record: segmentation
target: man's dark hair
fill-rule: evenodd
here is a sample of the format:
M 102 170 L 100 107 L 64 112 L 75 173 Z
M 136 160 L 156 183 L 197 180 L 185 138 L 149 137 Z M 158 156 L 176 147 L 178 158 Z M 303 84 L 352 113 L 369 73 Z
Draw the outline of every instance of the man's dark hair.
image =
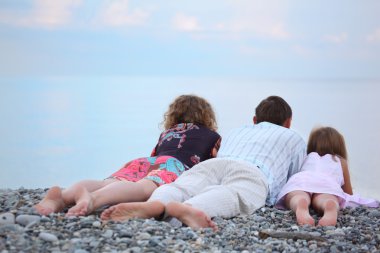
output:
M 283 126 L 286 120 L 292 117 L 292 110 L 288 103 L 285 100 L 278 96 L 269 96 L 269 97 L 260 102 L 260 103 L 256 108 L 255 112 L 256 116 L 256 123 L 264 122 L 269 122 L 278 125 Z

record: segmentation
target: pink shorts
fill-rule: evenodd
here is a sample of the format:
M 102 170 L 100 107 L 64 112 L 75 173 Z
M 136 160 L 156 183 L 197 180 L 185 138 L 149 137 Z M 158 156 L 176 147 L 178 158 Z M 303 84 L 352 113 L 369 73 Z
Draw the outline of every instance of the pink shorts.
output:
M 177 159 L 173 157 L 169 156 L 158 156 L 152 157 L 139 158 L 131 161 L 126 164 L 119 170 L 111 175 L 111 178 L 115 178 L 121 180 L 125 180 L 129 181 L 136 182 L 142 179 L 146 179 L 151 180 L 160 185 L 167 184 L 173 182 L 181 174 L 186 170 L 185 166 Z

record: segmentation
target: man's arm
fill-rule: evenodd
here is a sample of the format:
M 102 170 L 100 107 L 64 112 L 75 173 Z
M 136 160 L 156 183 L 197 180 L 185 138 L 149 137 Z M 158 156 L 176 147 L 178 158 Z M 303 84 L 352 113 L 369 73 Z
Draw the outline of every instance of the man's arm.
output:
M 304 142 L 301 148 L 300 148 L 298 152 L 295 153 L 291 160 L 291 162 L 288 173 L 287 179 L 288 179 L 293 175 L 296 173 L 298 173 L 301 169 L 303 162 L 306 157 L 306 145 Z

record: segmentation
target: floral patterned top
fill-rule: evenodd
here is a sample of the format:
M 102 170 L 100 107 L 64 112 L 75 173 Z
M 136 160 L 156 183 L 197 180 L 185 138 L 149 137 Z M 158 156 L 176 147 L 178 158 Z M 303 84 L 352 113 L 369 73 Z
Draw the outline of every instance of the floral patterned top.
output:
M 184 164 L 187 170 L 188 169 L 200 162 L 214 157 L 213 153 L 213 149 L 219 150 L 221 140 L 221 136 L 216 132 L 202 125 L 190 123 L 180 123 L 161 133 L 158 142 L 151 155 L 152 156 L 171 156 L 176 158 Z

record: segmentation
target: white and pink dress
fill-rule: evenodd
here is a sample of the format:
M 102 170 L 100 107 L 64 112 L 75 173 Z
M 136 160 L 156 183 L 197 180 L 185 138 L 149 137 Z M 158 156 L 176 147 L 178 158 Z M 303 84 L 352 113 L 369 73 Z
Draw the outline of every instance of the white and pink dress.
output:
M 379 201 L 372 199 L 363 198 L 356 194 L 354 195 L 349 195 L 343 191 L 342 186 L 344 184 L 344 180 L 341 163 L 339 157 L 328 154 L 321 156 L 315 152 L 311 152 L 306 158 L 303 164 L 300 172 L 293 175 L 284 186 L 277 197 L 276 207 L 285 209 L 285 195 L 290 192 L 298 190 L 308 192 L 312 194 L 315 193 L 324 193 L 338 196 L 340 208 L 343 208 L 349 206 L 354 207 L 360 205 L 364 205 L 370 207 L 379 207 Z

